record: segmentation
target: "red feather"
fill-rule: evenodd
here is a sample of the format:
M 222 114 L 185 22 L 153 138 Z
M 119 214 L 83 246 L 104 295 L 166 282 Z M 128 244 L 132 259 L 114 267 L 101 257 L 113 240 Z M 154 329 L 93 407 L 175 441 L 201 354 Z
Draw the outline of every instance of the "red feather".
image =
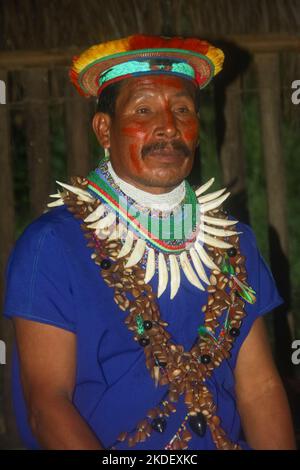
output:
M 80 86 L 78 82 L 78 74 L 75 70 L 71 69 L 69 71 L 69 76 L 70 80 L 72 83 L 76 88 L 80 95 L 85 96 L 83 97 L 88 97 L 89 95 L 84 92 Z
M 134 35 L 130 39 L 130 50 L 145 49 L 150 49 L 169 48 L 190 50 L 205 55 L 210 45 L 205 41 L 197 39 L 176 37 L 168 38 L 157 36 Z

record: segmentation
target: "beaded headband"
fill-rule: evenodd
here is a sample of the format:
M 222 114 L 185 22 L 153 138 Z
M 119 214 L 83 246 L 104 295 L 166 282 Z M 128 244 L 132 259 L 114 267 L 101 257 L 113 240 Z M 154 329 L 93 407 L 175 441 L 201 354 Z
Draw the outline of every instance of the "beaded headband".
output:
M 92 96 L 98 96 L 105 87 L 117 81 L 134 76 L 161 74 L 170 74 L 191 80 L 200 88 L 204 88 L 210 81 L 223 67 L 224 55 L 222 51 L 205 41 L 193 38 L 185 39 L 179 37 L 169 38 L 139 35 L 134 35 L 126 38 L 112 41 L 93 46 L 74 59 L 70 74 L 71 81 L 77 89 L 79 93 L 87 97 Z

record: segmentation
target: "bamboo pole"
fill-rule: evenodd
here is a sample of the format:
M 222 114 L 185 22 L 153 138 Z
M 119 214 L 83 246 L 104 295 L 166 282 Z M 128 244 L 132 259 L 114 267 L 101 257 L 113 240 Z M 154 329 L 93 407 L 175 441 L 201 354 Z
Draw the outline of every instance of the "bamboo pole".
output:
M 91 122 L 89 122 L 89 102 L 79 95 L 68 79 L 65 85 L 65 95 L 67 98 L 65 104 L 65 112 L 67 152 L 68 172 L 69 176 L 77 175 L 86 176 L 91 169 L 91 159 L 89 143 L 89 137 L 91 130 Z
M 286 189 L 285 168 L 282 151 L 280 119 L 280 88 L 279 57 L 278 53 L 255 54 L 255 59 L 259 89 L 261 126 L 262 132 L 262 141 L 264 160 L 267 192 L 270 254 L 271 267 L 280 292 L 286 303 L 274 316 L 275 352 L 279 366 L 284 373 L 289 372 L 291 365 L 290 357 L 291 334 L 286 315 L 289 308 L 290 298 L 289 263 L 289 251 L 286 204 Z
M 11 163 L 11 146 L 10 123 L 10 117 L 7 105 L 0 105 L 0 142 L 1 146 L 0 157 L 0 257 L 0 269 L 1 273 L 0 284 L 0 300 L 2 306 L 4 298 L 4 275 L 8 257 L 14 241 L 15 217 L 13 187 L 13 179 Z M 11 375 L 12 353 L 14 338 L 13 330 L 11 322 L 1 317 L 0 339 L 4 341 L 6 346 L 6 364 L 1 366 L 1 379 L 3 382 L 3 393 L 2 397 L 3 403 L 3 407 L 4 423 L 6 438 L 11 443 L 18 443 L 18 438 L 12 404 Z M 8 73 L 0 69 L 0 79 L 7 83 Z
M 26 124 L 27 154 L 29 171 L 30 193 L 30 200 L 32 215 L 37 216 L 43 212 L 47 201 L 50 189 L 50 164 L 49 135 L 49 119 L 48 100 L 49 96 L 48 87 L 48 73 L 47 69 L 28 69 L 23 72 L 23 77 L 26 105 Z
M 242 125 L 241 84 L 241 77 L 239 76 L 229 83 L 223 91 L 224 95 L 224 116 L 221 125 L 223 122 L 222 131 L 219 126 L 218 138 L 222 140 L 218 143 L 220 148 L 219 153 L 224 185 L 230 190 L 232 196 L 230 200 L 230 212 L 238 219 L 248 223 L 249 217 L 247 203 L 247 197 L 245 171 L 245 160 L 243 144 Z M 217 110 L 217 119 L 220 114 Z

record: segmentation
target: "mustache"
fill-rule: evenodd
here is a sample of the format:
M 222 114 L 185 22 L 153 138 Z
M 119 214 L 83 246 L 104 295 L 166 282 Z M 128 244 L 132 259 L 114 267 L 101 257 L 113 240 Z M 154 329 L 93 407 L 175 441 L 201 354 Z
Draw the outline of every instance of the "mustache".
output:
M 168 147 L 172 147 L 173 151 L 180 153 L 187 157 L 190 157 L 192 152 L 190 150 L 185 143 L 179 140 L 174 140 L 172 141 L 160 141 L 155 143 L 151 143 L 146 145 L 142 148 L 141 154 L 143 158 L 149 154 L 156 151 L 163 151 Z

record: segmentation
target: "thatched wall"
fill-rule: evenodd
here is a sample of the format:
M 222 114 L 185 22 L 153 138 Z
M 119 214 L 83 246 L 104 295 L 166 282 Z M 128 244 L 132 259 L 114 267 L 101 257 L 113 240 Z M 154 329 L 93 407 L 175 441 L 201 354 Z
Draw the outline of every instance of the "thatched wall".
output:
M 85 46 L 106 39 L 119 37 L 138 32 L 157 34 L 171 34 L 213 36 L 225 36 L 230 34 L 267 33 L 300 33 L 300 0 L 108 0 L 1 0 L 0 5 L 0 50 L 53 48 L 73 46 Z

